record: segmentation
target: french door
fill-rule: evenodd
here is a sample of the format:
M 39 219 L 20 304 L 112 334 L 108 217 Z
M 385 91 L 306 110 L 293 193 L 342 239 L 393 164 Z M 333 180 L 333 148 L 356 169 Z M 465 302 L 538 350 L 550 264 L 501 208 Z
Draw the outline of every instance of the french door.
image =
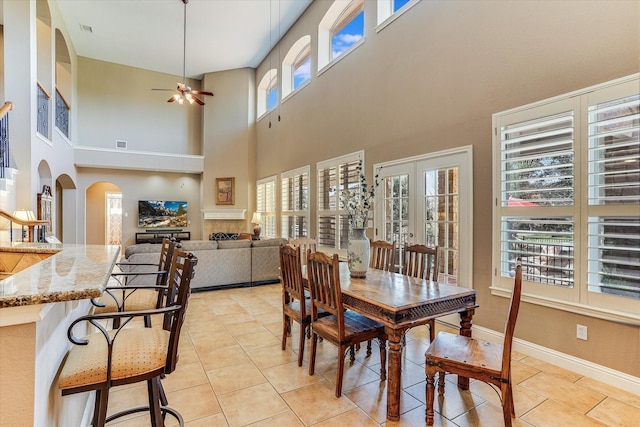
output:
M 472 288 L 472 151 L 470 146 L 392 162 L 374 165 L 374 171 L 378 174 L 380 185 L 376 194 L 374 239 L 379 240 L 394 241 L 401 247 L 406 244 L 423 244 L 429 246 L 438 246 L 440 250 L 438 282 Z M 401 259 L 397 258 L 397 263 L 401 264 Z

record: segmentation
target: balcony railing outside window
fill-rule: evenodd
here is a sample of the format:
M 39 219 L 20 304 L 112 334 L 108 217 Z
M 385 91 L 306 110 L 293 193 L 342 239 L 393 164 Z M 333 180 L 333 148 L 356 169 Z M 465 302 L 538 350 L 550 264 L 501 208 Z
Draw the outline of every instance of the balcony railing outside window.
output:
M 38 91 L 37 100 L 37 132 L 44 136 L 48 138 L 49 136 L 49 102 L 51 95 L 44 89 L 39 82 L 37 86 Z
M 64 97 L 57 88 L 56 88 L 55 125 L 64 135 L 65 137 L 69 138 L 69 116 L 70 106 L 66 101 Z

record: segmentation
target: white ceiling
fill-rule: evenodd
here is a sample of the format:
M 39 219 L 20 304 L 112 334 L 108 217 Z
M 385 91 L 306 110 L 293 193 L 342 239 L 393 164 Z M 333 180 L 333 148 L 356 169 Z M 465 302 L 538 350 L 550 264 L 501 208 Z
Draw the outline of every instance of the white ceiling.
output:
M 181 0 L 55 0 L 66 26 L 77 54 L 85 57 L 182 76 L 183 72 L 183 19 L 184 5 Z M 186 77 L 201 78 L 203 73 L 247 67 L 257 67 L 271 49 L 305 10 L 312 0 L 189 0 L 186 9 Z M 93 32 L 81 31 L 81 25 L 90 26 Z

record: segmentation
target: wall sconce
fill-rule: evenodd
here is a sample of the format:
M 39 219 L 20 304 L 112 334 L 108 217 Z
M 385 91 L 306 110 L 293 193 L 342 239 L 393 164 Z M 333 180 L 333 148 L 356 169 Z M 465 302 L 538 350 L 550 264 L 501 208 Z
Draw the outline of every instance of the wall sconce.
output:
M 253 231 L 256 238 L 260 238 L 262 220 L 260 212 L 254 212 L 252 218 L 251 223 L 255 225 Z

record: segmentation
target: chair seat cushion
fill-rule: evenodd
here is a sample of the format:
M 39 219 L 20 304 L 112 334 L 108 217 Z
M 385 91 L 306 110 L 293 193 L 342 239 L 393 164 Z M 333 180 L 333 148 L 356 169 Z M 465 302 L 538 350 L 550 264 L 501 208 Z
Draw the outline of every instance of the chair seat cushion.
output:
M 363 341 L 382 333 L 384 326 L 377 322 L 351 310 L 346 310 L 344 313 L 345 335 L 345 342 L 352 341 L 358 341 L 357 336 L 362 336 L 361 342 Z M 338 318 L 334 315 L 330 315 L 320 318 L 313 323 L 313 331 L 335 342 L 340 342 L 338 336 Z
M 117 336 L 113 348 L 111 380 L 121 380 L 153 372 L 165 368 L 170 332 L 160 328 L 146 328 L 136 327 L 121 329 Z M 104 335 L 99 332 L 86 337 L 90 342 L 86 345 L 73 345 L 69 352 L 59 377 L 59 389 L 67 389 L 81 387 L 105 382 L 107 378 L 107 355 L 108 347 Z
M 492 370 L 499 374 L 501 370 L 501 366 L 503 350 L 503 345 L 475 339 L 442 331 L 439 333 L 433 343 L 431 343 L 425 354 L 427 361 L 436 359 L 441 360 L 448 364 L 466 366 L 472 366 L 480 367 L 484 370 Z
M 125 300 L 124 307 L 125 311 L 134 311 L 156 309 L 158 295 L 157 291 L 150 289 L 138 289 L 134 291 L 127 291 L 127 296 Z M 112 313 L 118 311 L 116 302 L 112 296 L 106 293 L 104 293 L 97 302 L 105 307 L 94 307 L 94 314 L 105 313 Z M 116 290 L 112 291 L 113 295 L 120 300 L 122 296 L 122 291 Z

